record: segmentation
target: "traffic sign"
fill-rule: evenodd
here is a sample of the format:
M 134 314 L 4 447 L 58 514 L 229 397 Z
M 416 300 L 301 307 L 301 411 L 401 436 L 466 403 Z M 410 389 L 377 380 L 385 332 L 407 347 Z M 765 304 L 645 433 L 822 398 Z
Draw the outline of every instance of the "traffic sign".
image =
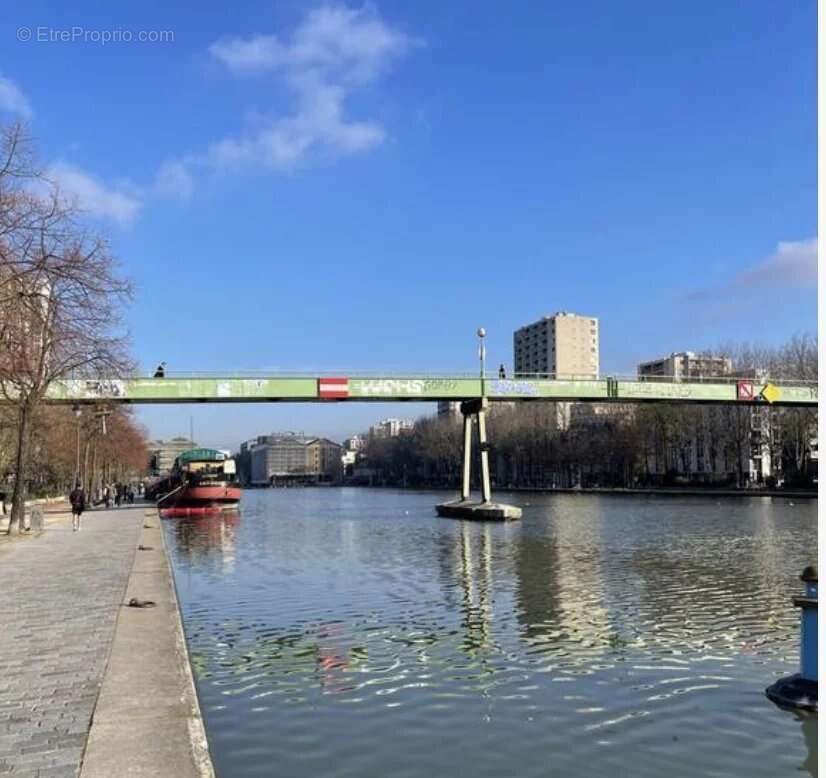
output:
M 763 388 L 761 394 L 764 399 L 770 403 L 775 402 L 780 399 L 782 392 L 778 387 L 768 382 Z
M 334 378 L 328 377 L 318 379 L 318 396 L 322 399 L 346 399 L 349 395 L 349 382 L 347 377 L 338 377 Z
M 754 387 L 752 381 L 737 381 L 737 394 L 738 400 L 754 400 Z

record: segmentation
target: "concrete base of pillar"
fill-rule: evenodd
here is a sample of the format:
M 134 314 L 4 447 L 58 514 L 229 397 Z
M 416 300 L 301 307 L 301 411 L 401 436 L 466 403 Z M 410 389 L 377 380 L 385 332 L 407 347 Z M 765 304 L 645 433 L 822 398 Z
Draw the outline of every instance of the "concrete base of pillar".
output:
M 489 502 L 485 503 L 466 500 L 458 500 L 437 505 L 436 510 L 438 516 L 448 518 L 483 521 L 505 521 L 521 519 L 522 509 L 516 506 L 500 503 Z

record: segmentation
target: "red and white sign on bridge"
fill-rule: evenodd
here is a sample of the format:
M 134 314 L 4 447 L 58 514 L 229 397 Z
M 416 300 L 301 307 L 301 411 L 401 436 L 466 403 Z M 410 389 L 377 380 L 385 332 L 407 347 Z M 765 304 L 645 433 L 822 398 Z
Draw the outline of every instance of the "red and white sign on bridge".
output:
M 754 384 L 750 381 L 738 381 L 737 386 L 737 396 L 739 400 L 754 400 Z
M 322 399 L 341 399 L 349 397 L 349 387 L 348 378 L 344 377 L 327 377 L 318 379 L 318 396 Z

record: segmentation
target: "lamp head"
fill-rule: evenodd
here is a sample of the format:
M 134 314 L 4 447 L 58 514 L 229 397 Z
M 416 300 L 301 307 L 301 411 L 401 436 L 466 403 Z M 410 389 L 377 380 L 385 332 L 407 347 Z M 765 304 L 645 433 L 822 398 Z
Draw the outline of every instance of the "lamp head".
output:
M 479 327 L 477 331 L 477 334 L 479 338 L 483 338 L 486 336 L 486 332 L 484 327 Z

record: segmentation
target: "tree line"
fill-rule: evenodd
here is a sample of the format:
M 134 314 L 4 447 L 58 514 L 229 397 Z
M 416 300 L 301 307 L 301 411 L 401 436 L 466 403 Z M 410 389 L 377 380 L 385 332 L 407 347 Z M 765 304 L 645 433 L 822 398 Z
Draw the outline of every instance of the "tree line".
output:
M 816 474 L 816 408 L 773 408 L 765 403 L 752 405 L 642 404 L 595 404 L 533 402 L 492 404 L 488 423 L 492 481 L 501 488 L 637 487 L 687 485 L 742 488 L 750 486 L 811 487 Z M 430 416 L 419 419 L 410 433 L 393 438 L 370 438 L 366 448 L 367 465 L 375 472 L 374 483 L 455 488 L 461 479 L 462 429 L 460 418 Z M 769 380 L 817 381 L 817 344 L 811 335 L 796 335 L 777 347 L 724 343 L 714 354 L 732 359 L 732 376 Z
M 90 379 L 129 374 L 134 368 L 122 319 L 123 310 L 132 297 L 132 284 L 124 278 L 105 238 L 89 227 L 76 203 L 66 197 L 37 160 L 31 139 L 22 123 L 0 126 L 0 474 L 4 477 L 0 490 L 11 489 L 12 503 L 8 533 L 21 529 L 27 493 L 64 489 L 78 477 L 91 489 L 94 480 L 115 470 L 146 465 L 145 434 L 125 409 L 84 408 L 76 415 L 71 408 L 44 405 L 48 389 L 63 378 Z M 78 429 L 82 453 L 78 459 Z M 104 419 L 109 433 L 103 436 Z

